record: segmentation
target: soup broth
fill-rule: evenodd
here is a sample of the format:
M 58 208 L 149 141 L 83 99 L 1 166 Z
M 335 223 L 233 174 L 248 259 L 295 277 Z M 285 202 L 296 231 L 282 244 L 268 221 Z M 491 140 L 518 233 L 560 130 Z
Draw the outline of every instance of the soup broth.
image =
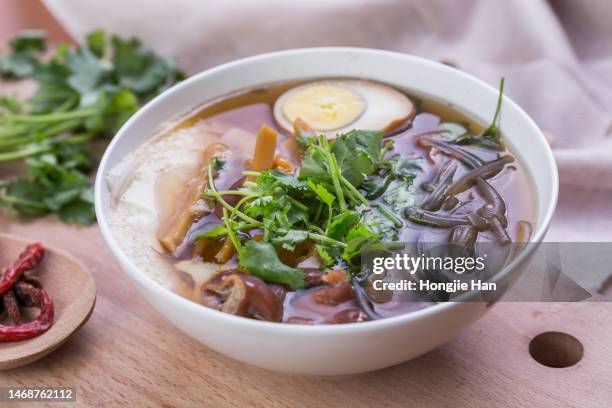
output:
M 397 315 L 433 305 L 435 300 L 412 302 L 370 300 L 356 278 L 356 270 L 345 250 L 359 234 L 371 241 L 490 243 L 501 246 L 529 239 L 529 226 L 536 222 L 532 190 L 528 174 L 499 138 L 483 136 L 490 129 L 441 101 L 367 81 L 333 80 L 312 83 L 304 81 L 271 85 L 218 99 L 201 107 L 152 139 L 117 167 L 108 177 L 116 199 L 112 206 L 111 225 L 126 253 L 146 272 L 181 295 L 205 306 L 250 318 L 300 324 L 322 324 L 359 322 Z M 378 132 L 348 135 L 354 123 L 372 124 L 390 123 Z M 380 142 L 380 153 L 372 152 L 369 136 Z M 313 130 L 302 113 L 321 128 Z M 342 130 L 335 142 L 333 125 Z M 338 178 L 329 175 L 338 166 Z M 343 225 L 348 226 L 343 233 L 335 232 Z M 317 173 L 314 165 L 322 166 L 323 172 Z M 275 201 L 286 203 L 275 208 Z

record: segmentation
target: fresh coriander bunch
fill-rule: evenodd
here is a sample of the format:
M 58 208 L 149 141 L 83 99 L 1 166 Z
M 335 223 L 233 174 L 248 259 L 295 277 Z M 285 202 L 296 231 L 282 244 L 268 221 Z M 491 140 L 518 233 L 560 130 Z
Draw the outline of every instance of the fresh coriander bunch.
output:
M 91 198 L 92 185 L 87 175 L 95 166 L 86 149 L 88 142 L 98 137 L 112 137 L 124 122 L 144 103 L 183 78 L 184 74 L 177 69 L 173 60 L 160 57 L 135 39 L 124 39 L 118 36 L 107 37 L 101 30 L 87 34 L 85 44 L 72 48 L 66 44 L 59 44 L 48 53 L 44 32 L 29 31 L 17 35 L 10 42 L 11 52 L 0 57 L 0 75 L 6 80 L 30 78 L 37 83 L 36 93 L 28 100 L 20 101 L 10 96 L 0 96 L 0 162 L 25 160 L 27 171 L 26 177 L 0 182 L 0 204 L 11 212 L 29 216 L 40 216 L 56 212 L 63 221 L 88 224 L 95 220 Z

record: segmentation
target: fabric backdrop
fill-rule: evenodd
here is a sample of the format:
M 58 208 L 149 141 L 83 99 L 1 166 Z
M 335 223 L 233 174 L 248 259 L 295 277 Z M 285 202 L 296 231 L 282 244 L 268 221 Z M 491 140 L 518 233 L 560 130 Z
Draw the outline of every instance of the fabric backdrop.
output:
M 237 58 L 274 50 L 300 47 L 336 45 L 380 48 L 451 61 L 458 67 L 496 86 L 501 76 L 506 77 L 507 94 L 526 110 L 553 140 L 552 144 L 560 173 L 560 197 L 557 211 L 547 237 L 548 241 L 612 241 L 612 0 L 505 0 L 311 0 L 303 1 L 271 0 L 214 1 L 192 0 L 46 0 L 46 4 L 74 37 L 80 39 L 87 31 L 97 28 L 126 35 L 135 35 L 164 55 L 177 57 L 181 67 L 191 73 Z

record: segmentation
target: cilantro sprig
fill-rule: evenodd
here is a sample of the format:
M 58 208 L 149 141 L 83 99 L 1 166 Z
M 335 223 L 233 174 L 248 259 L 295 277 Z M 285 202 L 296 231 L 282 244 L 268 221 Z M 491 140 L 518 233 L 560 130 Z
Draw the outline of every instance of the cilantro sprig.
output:
M 503 151 L 505 147 L 501 139 L 501 133 L 499 129 L 499 123 L 503 99 L 503 95 L 505 82 L 505 78 L 500 78 L 499 92 L 494 115 L 489 126 L 479 135 L 472 135 L 466 132 L 456 137 L 456 138 L 451 141 L 456 144 L 476 146 L 492 150 Z
M 45 33 L 40 31 L 29 31 L 18 34 L 10 42 L 11 52 L 0 57 L 0 75 L 4 80 L 31 78 L 37 83 L 36 93 L 27 101 L 20 101 L 10 96 L 0 96 L 0 161 L 26 160 L 27 176 L 0 182 L 0 204 L 13 213 L 29 216 L 40 216 L 56 212 L 63 221 L 87 225 L 95 220 L 90 194 L 92 187 L 88 174 L 95 166 L 86 150 L 87 142 L 100 137 L 113 136 L 120 127 L 142 104 L 185 76 L 176 68 L 173 60 L 159 57 L 135 39 L 126 39 L 116 36 L 107 37 L 101 30 L 87 35 L 85 44 L 72 49 L 67 44 L 58 44 L 48 55 Z
M 353 130 L 329 142 L 324 135 L 303 139 L 304 159 L 298 174 L 289 174 L 276 170 L 258 172 L 246 171 L 242 174 L 251 178 L 238 190 L 216 191 L 214 177 L 218 169 L 211 161 L 208 170 L 208 185 L 203 197 L 215 200 L 223 207 L 224 224 L 199 234 L 198 239 L 217 239 L 227 235 L 237 249 L 240 265 L 251 273 L 267 281 L 299 288 L 303 281 L 303 271 L 280 263 L 277 250 L 293 251 L 299 244 L 307 240 L 312 242 L 321 261 L 326 266 L 342 265 L 351 268 L 358 265 L 361 252 L 376 242 L 398 240 L 398 230 L 404 225 L 399 215 L 402 206 L 414 203 L 412 181 L 421 167 L 417 159 L 406 159 L 396 155 L 388 156 L 393 147 L 388 142 L 383 145 L 383 132 Z M 368 180 L 374 177 L 385 178 L 391 180 L 381 193 L 384 203 L 372 203 L 363 195 L 368 193 Z M 262 230 L 261 242 L 246 239 L 237 231 Z M 234 207 L 224 200 L 223 195 L 239 195 L 241 198 Z M 286 270 L 286 274 L 279 274 L 277 270 Z

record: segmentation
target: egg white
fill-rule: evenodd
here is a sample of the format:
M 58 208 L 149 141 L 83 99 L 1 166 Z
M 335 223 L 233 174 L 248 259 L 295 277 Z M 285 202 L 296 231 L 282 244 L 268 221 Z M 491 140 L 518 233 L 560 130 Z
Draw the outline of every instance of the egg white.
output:
M 285 116 L 283 107 L 287 100 L 306 87 L 317 85 L 327 85 L 347 88 L 359 94 L 366 103 L 364 111 L 352 122 L 336 129 L 329 130 L 312 128 L 320 134 L 324 134 L 329 138 L 334 138 L 337 134 L 342 134 L 354 129 L 367 130 L 389 130 L 412 118 L 415 113 L 415 107 L 413 103 L 406 95 L 394 88 L 377 82 L 351 79 L 337 79 L 312 82 L 298 86 L 287 91 L 277 99 L 274 105 L 274 117 L 280 127 L 290 133 L 294 132 L 293 127 L 289 119 Z

